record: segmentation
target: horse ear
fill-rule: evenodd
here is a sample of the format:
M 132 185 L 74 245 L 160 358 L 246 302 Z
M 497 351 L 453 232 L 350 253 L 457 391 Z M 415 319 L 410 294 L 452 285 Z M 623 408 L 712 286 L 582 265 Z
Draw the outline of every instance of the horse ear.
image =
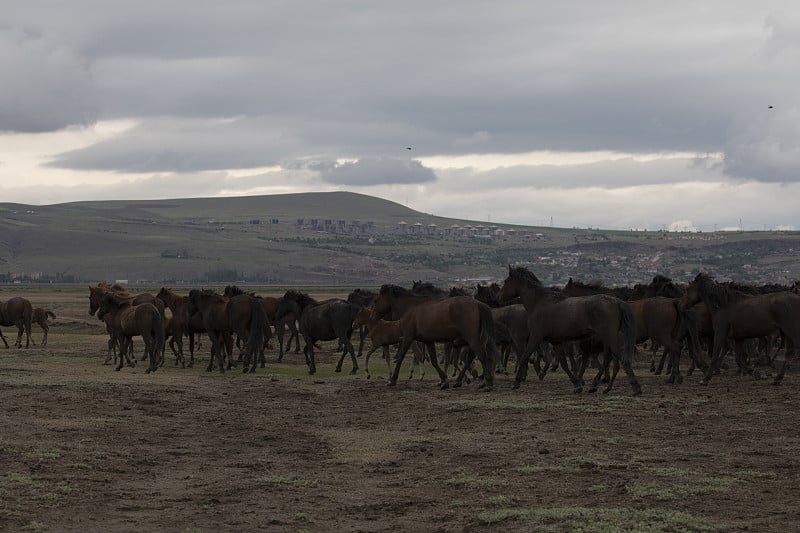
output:
M 510 264 L 509 263 L 508 266 L 508 270 L 510 274 L 512 270 L 512 268 Z

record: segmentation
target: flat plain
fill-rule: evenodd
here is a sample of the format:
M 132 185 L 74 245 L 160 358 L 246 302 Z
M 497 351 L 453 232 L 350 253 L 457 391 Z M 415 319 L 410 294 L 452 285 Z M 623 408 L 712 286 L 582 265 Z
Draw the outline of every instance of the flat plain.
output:
M 386 387 L 386 366 L 377 356 L 371 361 L 372 379 L 357 375 L 333 373 L 334 343 L 324 343 L 317 375 L 308 376 L 301 354 L 290 353 L 280 365 L 270 350 L 266 367 L 255 374 L 205 372 L 209 342 L 203 341 L 195 368 L 174 367 L 171 354 L 162 368 L 149 376 L 142 365 L 117 371 L 104 363 L 107 337 L 99 321 L 88 315 L 87 290 L 40 290 L 23 294 L 36 305 L 51 308 L 58 314 L 46 347 L 0 350 L 0 531 L 493 531 L 499 528 L 510 531 L 791 531 L 800 525 L 800 413 L 800 373 L 793 366 L 780 387 L 725 372 L 703 387 L 695 374 L 676 387 L 647 372 L 649 362 L 642 353 L 635 366 L 645 393 L 635 398 L 622 378 L 610 394 L 575 394 L 563 373 L 556 372 L 511 391 L 511 377 L 498 376 L 494 392 L 482 393 L 472 384 L 459 389 L 439 390 L 430 366 L 424 379 L 402 380 L 394 387 Z M 13 342 L 17 332 L 5 327 L 2 332 Z M 41 340 L 41 331 L 34 325 L 34 340 Z M 0 300 L 16 294 L 3 289 Z

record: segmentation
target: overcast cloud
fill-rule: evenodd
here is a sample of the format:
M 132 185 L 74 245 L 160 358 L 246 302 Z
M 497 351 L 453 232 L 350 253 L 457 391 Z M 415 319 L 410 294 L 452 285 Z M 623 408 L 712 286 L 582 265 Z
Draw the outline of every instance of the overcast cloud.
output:
M 7 0 L 0 29 L 0 200 L 36 204 L 78 200 L 257 194 L 319 190 L 351 190 L 379 196 L 434 214 L 528 224 L 554 223 L 561 226 L 721 228 L 743 219 L 747 227 L 800 227 L 795 207 L 800 177 L 800 9 L 790 1 L 644 2 L 327 2 L 161 2 L 113 3 L 104 1 L 38 2 Z

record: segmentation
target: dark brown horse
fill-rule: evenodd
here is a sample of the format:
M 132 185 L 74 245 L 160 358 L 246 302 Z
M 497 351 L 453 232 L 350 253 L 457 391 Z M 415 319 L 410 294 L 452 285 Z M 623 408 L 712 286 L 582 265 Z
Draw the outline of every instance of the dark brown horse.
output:
M 622 367 L 628 376 L 635 396 L 642 392 L 631 365 L 636 331 L 632 312 L 629 305 L 615 297 L 604 294 L 571 298 L 545 288 L 533 273 L 522 267 L 509 268 L 509 273 L 498 296 L 501 302 L 520 296 L 528 314 L 529 336 L 525 352 L 518 366 L 514 388 L 518 388 L 525 377 L 529 358 L 544 340 L 556 344 L 566 341 L 581 340 L 596 337 Z M 564 363 L 564 370 L 570 378 L 577 392 L 582 391 L 582 383 Z M 544 376 L 536 361 L 536 370 L 540 377 Z M 613 385 L 613 376 L 606 390 L 610 391 Z M 600 372 L 594 382 L 599 381 Z
M 800 342 L 800 296 L 789 291 L 755 295 L 745 294 L 715 282 L 712 277 L 705 273 L 699 273 L 689 286 L 681 302 L 682 308 L 688 308 L 700 301 L 704 302 L 711 315 L 714 334 L 714 340 L 710 364 L 701 383 L 707 384 L 720 365 L 728 339 L 733 340 L 738 363 L 742 360 L 745 339 L 767 337 L 776 332 L 780 332 L 783 337 L 786 347 L 784 362 L 774 379 L 773 383 L 777 385 L 781 382 L 788 364 Z
M 399 317 L 403 338 L 397 353 L 395 369 L 388 384 L 395 386 L 404 357 L 414 340 L 427 345 L 430 360 L 440 377 L 440 387 L 445 389 L 449 386 L 446 374 L 439 365 L 435 349 L 435 342 L 453 342 L 457 345 L 467 345 L 470 349 L 470 359 L 459 374 L 455 386 L 460 386 L 467 369 L 471 367 L 471 359 L 477 356 L 483 367 L 484 381 L 483 387 L 489 390 L 494 386 L 495 358 L 494 325 L 491 312 L 488 306 L 469 296 L 460 296 L 444 298 L 419 296 L 401 287 L 393 285 L 383 285 L 380 290 L 379 295 L 374 304 L 374 311 L 380 317 L 386 316 Z
M 156 371 L 161 361 L 161 350 L 164 345 L 164 321 L 160 311 L 154 304 L 146 303 L 135 305 L 131 303 L 130 299 L 120 297 L 109 291 L 103 298 L 97 313 L 98 317 L 110 327 L 119 341 L 120 351 L 120 359 L 116 370 L 120 370 L 122 366 L 124 357 L 130 361 L 129 352 L 131 348 L 133 336 L 141 336 L 145 346 L 144 351 L 149 360 L 148 373 Z
M 344 300 L 333 299 L 320 302 L 301 292 L 293 290 L 288 290 L 281 300 L 276 315 L 276 319 L 281 319 L 291 312 L 298 317 L 300 332 L 303 336 L 305 341 L 304 352 L 309 374 L 314 374 L 316 370 L 314 348 L 316 341 L 338 340 L 342 350 L 335 372 L 340 372 L 345 355 L 349 353 L 352 361 L 351 375 L 357 373 L 358 365 L 351 339 L 353 328 L 353 323 L 360 307 Z
M 31 337 L 30 339 L 33 309 L 31 303 L 27 299 L 20 297 L 13 297 L 4 302 L 0 302 L 0 326 L 16 326 L 18 329 L 18 334 L 14 347 L 21 348 L 23 332 L 26 336 L 26 348 L 30 347 Z M 0 330 L 0 337 L 8 350 L 9 346 L 1 331 Z
M 48 341 L 48 335 L 49 331 L 50 319 L 55 319 L 56 317 L 55 313 L 46 309 L 37 307 L 33 309 L 32 316 L 32 323 L 38 324 L 43 331 L 43 338 L 40 346 L 46 346 Z
M 170 325 L 172 336 L 170 340 L 170 347 L 176 355 L 176 364 L 180 361 L 182 367 L 186 367 L 183 348 L 183 335 L 188 336 L 189 342 L 190 361 L 187 365 L 191 368 L 194 364 L 195 334 L 205 333 L 205 328 L 202 321 L 202 316 L 198 313 L 190 314 L 190 308 L 189 297 L 177 294 L 170 288 L 162 287 L 156 297 L 168 307 L 172 315 Z
M 98 310 L 103 298 L 106 294 L 111 293 L 122 299 L 128 300 L 133 305 L 138 305 L 144 303 L 150 303 L 156 306 L 162 317 L 162 323 L 166 318 L 165 311 L 166 307 L 163 301 L 160 300 L 148 293 L 141 293 L 136 295 L 132 295 L 122 286 L 118 284 L 110 284 L 106 282 L 100 282 L 95 286 L 89 286 L 89 314 L 94 315 Z M 108 343 L 108 354 L 106 362 L 110 359 L 112 351 L 115 351 L 117 347 L 115 343 L 114 335 L 107 327 L 107 331 L 110 336 Z M 163 358 L 165 346 L 162 344 L 159 349 Z M 143 358 L 148 356 L 144 353 Z
M 212 353 L 207 370 L 212 371 L 215 356 L 219 364 L 220 373 L 225 371 L 224 360 L 227 355 L 229 362 L 229 368 L 233 365 L 231 336 L 234 332 L 240 339 L 246 339 L 246 352 L 243 372 L 255 372 L 261 350 L 266 338 L 270 335 L 267 317 L 258 299 L 246 294 L 237 295 L 231 298 L 226 298 L 212 291 L 192 289 L 189 293 L 190 313 L 200 312 L 208 335 L 212 344 Z
M 285 353 L 291 350 L 292 341 L 294 338 L 295 344 L 295 353 L 300 353 L 299 333 L 296 324 L 296 318 L 293 312 L 277 320 L 276 314 L 282 297 L 262 296 L 257 296 L 258 299 L 261 304 L 270 324 L 274 326 L 275 336 L 278 340 L 279 348 L 279 352 L 277 361 L 281 362 Z M 247 293 L 240 288 L 234 285 L 230 285 L 225 287 L 223 295 L 230 298 L 231 297 Z M 289 330 L 289 337 L 288 342 L 284 343 L 285 334 L 287 329 Z

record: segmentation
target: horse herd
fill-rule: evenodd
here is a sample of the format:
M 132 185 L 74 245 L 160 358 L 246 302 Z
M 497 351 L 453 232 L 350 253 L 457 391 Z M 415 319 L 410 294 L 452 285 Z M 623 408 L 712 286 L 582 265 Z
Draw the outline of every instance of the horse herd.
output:
M 780 383 L 800 341 L 800 287 L 755 287 L 718 282 L 703 272 L 685 287 L 659 275 L 649 284 L 615 289 L 569 281 L 564 288 L 547 287 L 527 268 L 510 266 L 504 284 L 480 285 L 471 291 L 455 288 L 448 291 L 417 281 L 411 289 L 387 284 L 378 291 L 356 289 L 345 299 L 316 300 L 305 293 L 290 289 L 282 297 L 258 296 L 229 285 L 222 295 L 210 290 L 193 289 L 183 296 L 164 286 L 157 294 L 129 294 L 123 287 L 102 283 L 89 287 L 89 312 L 104 321 L 109 336 L 107 361 L 118 356 L 117 370 L 134 363 L 132 337 L 141 336 L 150 373 L 164 363 L 166 340 L 180 366 L 194 365 L 195 334 L 206 333 L 211 343 L 208 370 L 232 368 L 240 360 L 246 373 L 265 366 L 265 350 L 274 336 L 278 343 L 278 362 L 295 343 L 295 354 L 300 352 L 300 336 L 309 373 L 316 372 L 315 350 L 319 342 L 338 340 L 341 353 L 335 370 L 340 373 L 345 356 L 350 355 L 353 374 L 359 369 L 351 334 L 359 331 L 359 357 L 367 337 L 372 342 L 365 359 L 365 373 L 369 377 L 369 356 L 381 348 L 391 372 L 388 385 L 396 385 L 404 358 L 410 349 L 416 363 L 428 360 L 438 374 L 440 388 L 450 387 L 448 368 L 452 364 L 456 387 L 471 377 L 481 379 L 480 388 L 491 390 L 496 372 L 507 372 L 510 353 L 516 353 L 515 389 L 526 379 L 530 366 L 542 380 L 550 369 L 562 368 L 578 393 L 585 387 L 583 376 L 590 363 L 598 368 L 588 391 L 595 391 L 603 379 L 609 392 L 621 366 L 636 396 L 643 392 L 631 364 L 637 345 L 649 340 L 654 351 L 650 370 L 660 374 L 666 359 L 669 383 L 681 383 L 680 358 L 685 351 L 691 356 L 690 372 L 697 366 L 704 371 L 701 383 L 707 384 L 719 371 L 726 353 L 733 351 L 738 373 L 759 376 L 761 365 L 776 365 L 775 356 L 782 347 L 784 356 L 772 383 Z M 36 314 L 26 299 L 18 297 L 0 303 L 0 326 L 18 326 L 17 348 L 25 331 L 29 346 L 31 322 L 38 322 L 47 334 L 47 321 L 56 315 L 40 308 Z M 656 348 L 664 348 L 660 364 L 655 366 Z M 185 359 L 183 339 L 189 339 L 189 359 Z M 389 346 L 397 347 L 392 371 Z M 436 343 L 443 344 L 442 359 L 437 355 Z M 480 362 L 480 377 L 473 360 Z

